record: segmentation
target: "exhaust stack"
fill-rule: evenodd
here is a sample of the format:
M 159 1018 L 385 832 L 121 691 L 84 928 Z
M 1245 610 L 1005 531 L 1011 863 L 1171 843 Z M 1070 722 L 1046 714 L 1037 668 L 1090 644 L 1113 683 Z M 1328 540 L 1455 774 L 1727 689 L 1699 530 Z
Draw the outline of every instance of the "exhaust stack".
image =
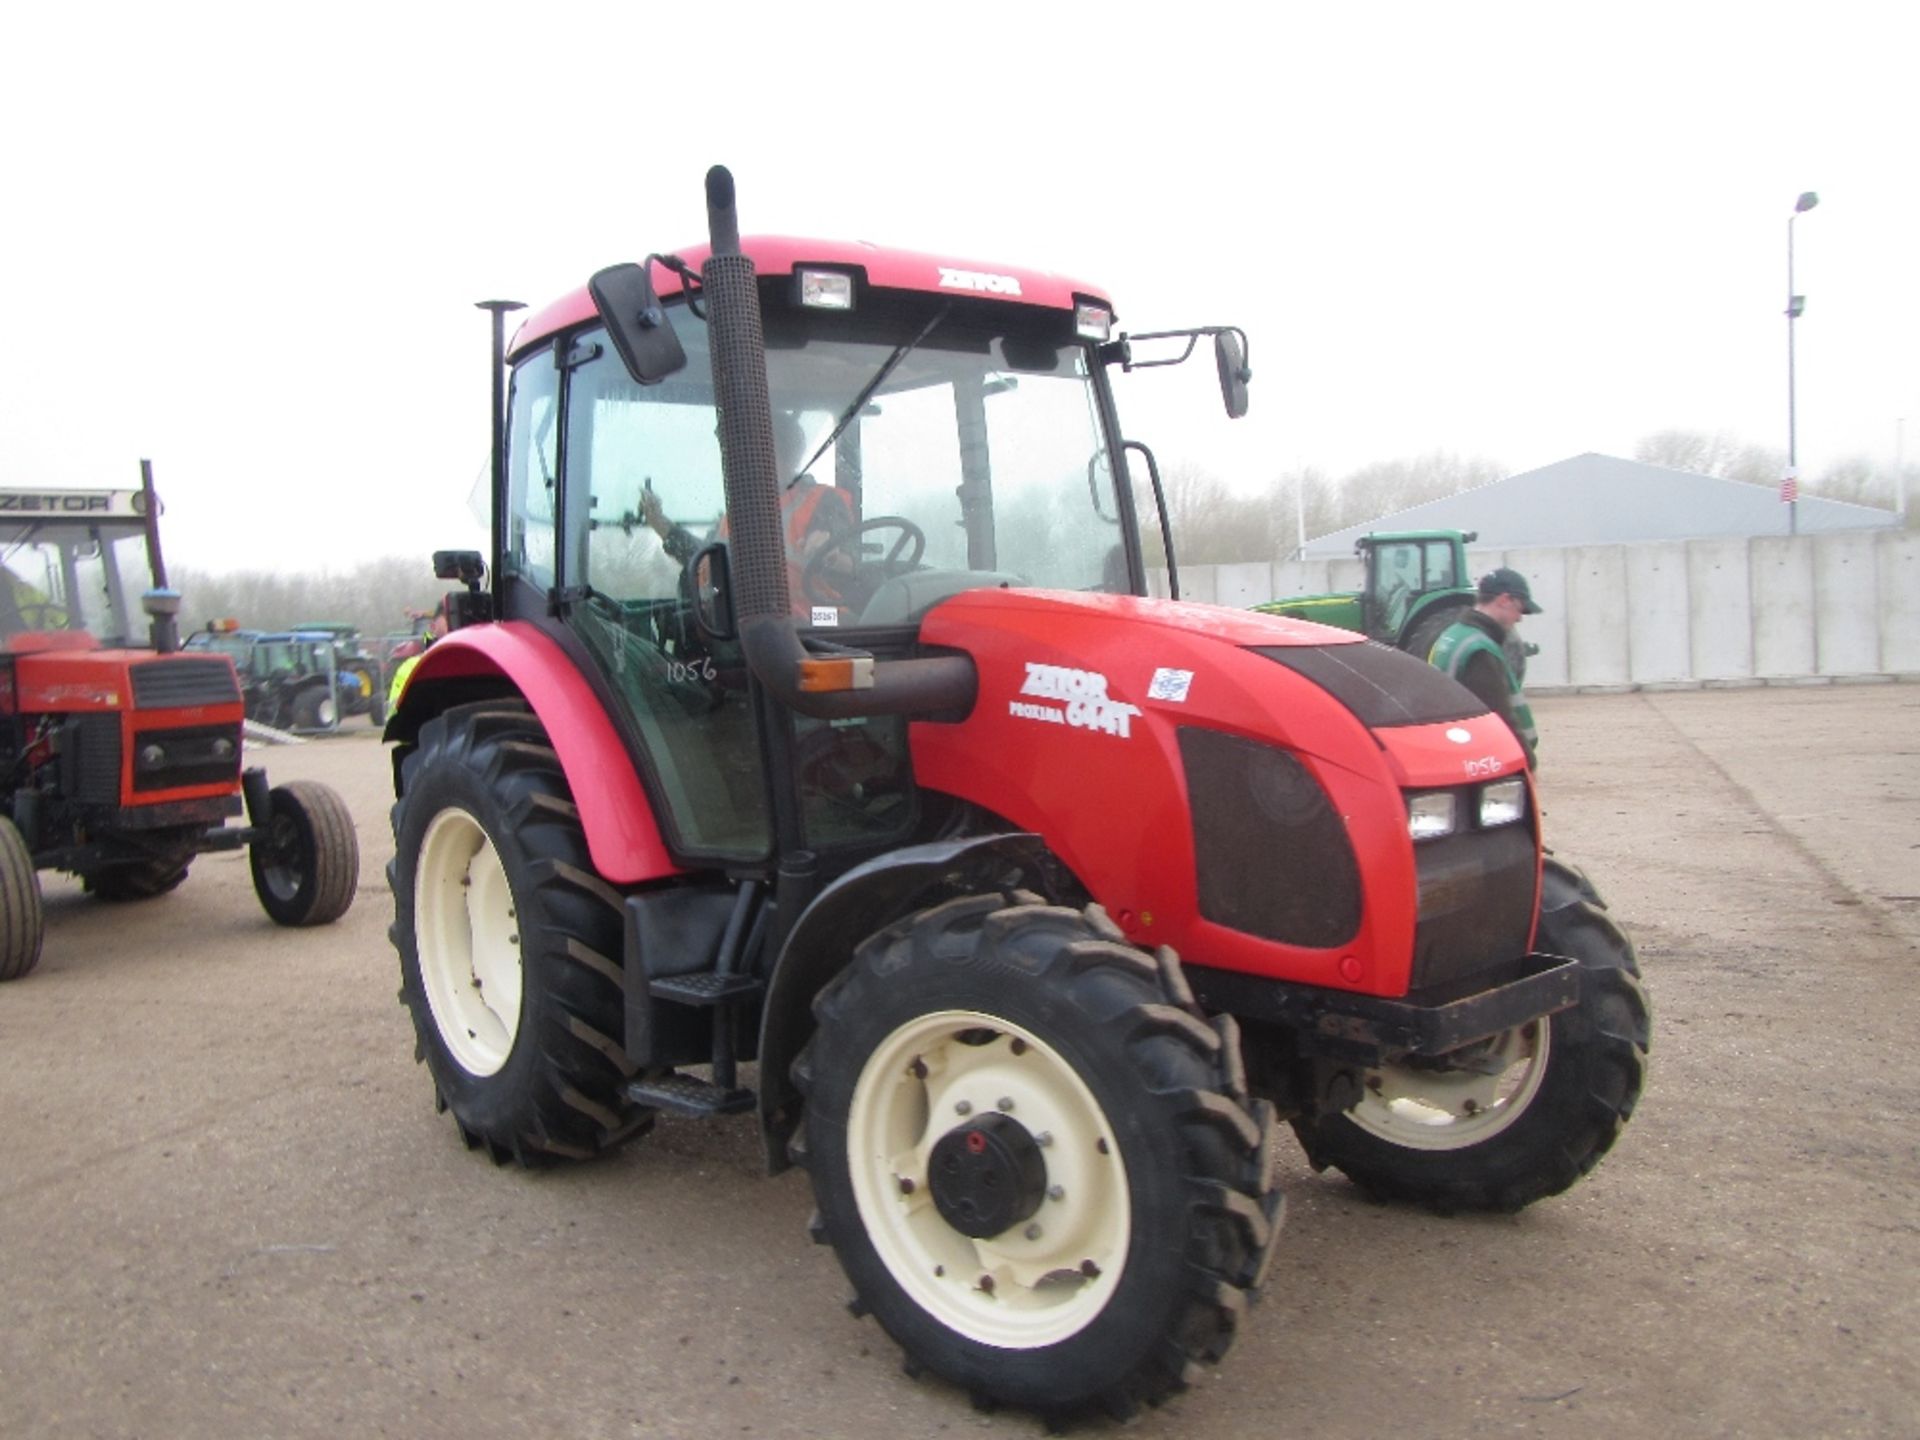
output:
M 808 653 L 791 610 L 766 365 L 764 332 L 754 263 L 741 251 L 733 177 L 724 166 L 714 166 L 706 178 L 711 253 L 702 268 L 715 401 L 719 416 L 724 482 L 730 530 L 729 571 L 743 652 L 756 677 L 787 707 L 818 719 L 878 714 L 926 714 L 970 709 L 978 688 L 973 662 L 961 657 L 880 662 L 844 651 L 819 658 Z

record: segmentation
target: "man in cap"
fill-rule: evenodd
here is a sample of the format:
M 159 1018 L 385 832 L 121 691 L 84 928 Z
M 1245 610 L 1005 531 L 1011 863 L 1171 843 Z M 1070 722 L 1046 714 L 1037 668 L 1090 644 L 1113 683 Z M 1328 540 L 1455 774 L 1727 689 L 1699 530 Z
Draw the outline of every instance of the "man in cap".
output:
M 1460 682 L 1508 724 L 1525 749 L 1530 766 L 1537 766 L 1537 732 L 1519 680 L 1507 658 L 1503 644 L 1524 615 L 1540 613 L 1525 578 L 1513 569 L 1501 567 L 1484 576 L 1478 583 L 1477 602 L 1438 636 L 1427 658 L 1430 663 Z

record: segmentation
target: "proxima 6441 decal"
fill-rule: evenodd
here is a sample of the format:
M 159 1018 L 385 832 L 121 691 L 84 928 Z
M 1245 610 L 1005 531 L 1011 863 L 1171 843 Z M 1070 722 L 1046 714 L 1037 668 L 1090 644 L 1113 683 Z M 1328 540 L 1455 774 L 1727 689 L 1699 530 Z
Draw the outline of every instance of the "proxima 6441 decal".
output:
M 1016 717 L 1098 731 L 1122 738 L 1130 737 L 1130 720 L 1142 712 L 1136 706 L 1111 699 L 1107 694 L 1108 679 L 1100 673 L 1027 661 L 1027 677 L 1021 689 L 1021 696 L 1033 697 L 1033 701 L 1011 700 L 1008 713 Z M 1059 704 L 1032 703 L 1036 701 L 1053 701 Z

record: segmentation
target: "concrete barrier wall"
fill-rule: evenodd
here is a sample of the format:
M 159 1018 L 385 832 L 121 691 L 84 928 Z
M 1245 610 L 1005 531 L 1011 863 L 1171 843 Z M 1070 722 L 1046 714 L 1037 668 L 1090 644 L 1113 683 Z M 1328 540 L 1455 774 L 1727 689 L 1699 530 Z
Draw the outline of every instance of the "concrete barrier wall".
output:
M 1529 689 L 1888 675 L 1920 676 L 1920 535 L 1910 531 L 1863 531 L 1815 536 L 1714 539 L 1641 545 L 1491 550 L 1474 546 L 1468 553 L 1473 574 L 1506 564 L 1526 575 L 1543 613 L 1528 618 L 1521 633 L 1540 650 L 1528 666 Z M 1359 589 L 1364 575 L 1357 559 L 1182 567 L 1182 597 L 1241 608 L 1284 596 Z M 1155 572 L 1153 593 L 1166 594 L 1164 572 Z

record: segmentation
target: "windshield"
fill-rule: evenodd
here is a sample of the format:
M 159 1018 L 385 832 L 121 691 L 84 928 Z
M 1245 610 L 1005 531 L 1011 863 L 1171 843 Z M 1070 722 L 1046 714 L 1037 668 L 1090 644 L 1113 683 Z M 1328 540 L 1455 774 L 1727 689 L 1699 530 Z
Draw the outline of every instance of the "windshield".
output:
M 1005 332 L 1007 315 L 925 305 L 888 314 L 849 316 L 770 310 L 766 318 L 769 386 L 789 545 L 789 587 L 796 614 L 815 626 L 915 622 L 931 605 L 961 590 L 990 585 L 1122 591 L 1129 588 L 1110 458 L 1084 345 Z M 621 599 L 674 596 L 684 558 L 698 544 L 727 537 L 705 325 L 678 307 L 673 317 L 688 354 L 687 368 L 656 387 L 634 385 L 597 331 L 579 338 L 569 359 L 566 403 L 569 582 Z M 521 448 L 528 474 L 514 534 L 529 573 L 551 564 L 534 539 L 546 514 L 538 442 Z M 515 382 L 530 405 L 541 385 Z M 1054 321 L 1010 312 L 1027 325 Z
M 105 527 L 48 525 L 34 527 L 0 549 L 0 639 L 30 632 L 87 631 L 104 643 L 125 643 L 130 639 L 129 596 L 135 601 L 148 585 L 144 536 L 115 532 Z

